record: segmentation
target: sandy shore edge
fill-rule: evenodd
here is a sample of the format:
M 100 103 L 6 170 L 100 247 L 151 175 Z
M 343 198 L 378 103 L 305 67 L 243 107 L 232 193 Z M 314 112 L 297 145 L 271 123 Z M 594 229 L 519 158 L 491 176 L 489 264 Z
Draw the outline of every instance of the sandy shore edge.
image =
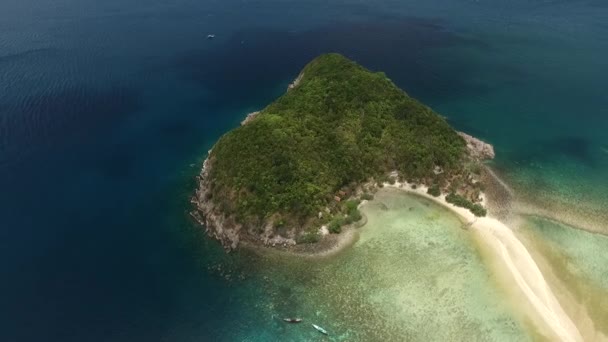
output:
M 279 247 L 261 246 L 254 243 L 242 242 L 242 247 L 247 248 L 255 252 L 264 254 L 281 255 L 293 257 L 312 259 L 323 259 L 335 256 L 346 250 L 357 242 L 359 238 L 359 233 L 358 228 L 353 227 L 343 228 L 341 233 L 324 236 L 321 241 L 313 244 L 307 244 L 291 246 L 283 248 Z
M 560 341 L 584 341 L 576 326 L 564 311 L 529 252 L 508 226 L 493 217 L 475 217 L 471 212 L 464 208 L 457 207 L 447 202 L 444 195 L 437 197 L 427 194 L 428 187 L 419 184 L 415 189 L 409 184 L 398 182 L 394 184 L 385 183 L 384 187 L 395 188 L 426 198 L 450 210 L 460 217 L 480 237 L 482 242 L 493 252 L 519 289 L 534 309 L 534 313 Z
M 561 341 L 584 341 L 577 327 L 563 309 L 558 301 L 531 255 L 514 233 L 507 225 L 493 217 L 476 217 L 467 209 L 455 206 L 445 200 L 445 194 L 438 197 L 431 196 L 427 193 L 428 187 L 419 184 L 414 188 L 411 184 L 397 182 L 393 184 L 385 183 L 383 187 L 397 189 L 409 194 L 425 198 L 448 209 L 458 216 L 472 232 L 476 234 L 487 249 L 494 253 L 493 257 L 500 262 L 501 271 L 508 275 L 510 283 L 516 286 L 519 292 L 528 302 L 533 311 L 527 313 L 534 316 L 532 320 L 542 325 L 543 330 L 547 330 L 552 339 L 557 339 Z M 353 245 L 358 241 L 359 233 L 357 228 L 349 227 L 340 234 L 327 236 L 316 246 L 299 250 L 291 248 L 285 249 L 280 249 L 256 246 L 247 246 L 259 252 L 317 259 L 331 257 L 339 254 Z M 365 205 L 365 200 L 361 205 Z

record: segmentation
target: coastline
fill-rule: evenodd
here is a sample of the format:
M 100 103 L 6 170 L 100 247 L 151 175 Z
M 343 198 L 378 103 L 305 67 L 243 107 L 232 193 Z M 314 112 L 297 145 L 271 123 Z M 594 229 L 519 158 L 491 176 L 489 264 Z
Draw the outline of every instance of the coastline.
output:
M 509 222 L 515 216 L 537 217 L 569 226 L 573 228 L 595 234 L 608 235 L 608 228 L 605 224 L 608 216 L 601 206 L 585 206 L 579 205 L 575 206 L 558 197 L 539 196 L 534 192 L 517 185 L 513 182 L 509 182 L 509 177 L 499 170 L 485 166 L 486 176 L 483 180 L 487 187 L 485 191 L 489 198 L 488 206 L 492 208 L 494 216 L 504 222 Z M 513 184 L 511 187 L 506 182 Z
M 466 209 L 454 206 L 445 200 L 445 195 L 434 197 L 426 193 L 428 187 L 418 185 L 415 190 L 408 183 L 396 183 L 392 185 L 386 182 L 385 186 L 394 188 L 429 199 L 442 206 L 449 209 L 461 218 L 480 240 L 486 246 L 494 253 L 494 257 L 500 262 L 503 269 L 507 271 L 511 281 L 519 290 L 533 308 L 536 319 L 548 328 L 555 337 L 563 341 L 583 341 L 582 337 L 578 329 L 565 312 L 556 298 L 531 255 L 509 227 L 497 219 L 490 216 L 486 217 L 476 217 Z
M 495 216 L 477 217 L 468 209 L 456 206 L 446 201 L 446 194 L 435 197 L 427 193 L 428 187 L 424 185 L 413 186 L 406 182 L 383 183 L 383 187 L 399 189 L 418 196 L 424 197 L 450 210 L 463 221 L 466 228 L 478 239 L 482 249 L 487 249 L 490 257 L 498 262 L 497 271 L 504 271 L 507 275 L 508 280 L 517 290 L 522 302 L 529 306 L 528 315 L 546 334 L 563 341 L 582 341 L 581 334 L 561 306 L 531 255 L 514 233 L 504 222 L 509 222 L 516 217 L 512 206 L 515 205 L 513 191 L 490 170 L 486 167 L 485 177 L 490 179 L 489 199 L 482 192 L 480 205 L 487 206 L 489 201 L 496 210 Z M 329 234 L 325 226 L 319 227 L 320 242 L 308 244 L 297 244 L 295 227 L 287 231 L 285 236 L 274 234 L 272 225 L 268 222 L 256 228 L 256 233 L 252 233 L 253 227 L 245 227 L 237 222 L 236 218 L 225 213 L 211 198 L 211 181 L 208 177 L 214 161 L 210 150 L 198 179 L 200 185 L 191 201 L 197 208 L 189 214 L 206 229 L 207 234 L 220 241 L 227 251 L 235 250 L 239 245 L 257 251 L 266 251 L 270 253 L 284 253 L 301 257 L 321 258 L 336 255 L 356 243 L 359 236 L 356 226 L 363 226 L 365 222 L 346 227 L 341 234 Z M 456 132 L 465 142 L 471 159 L 477 161 L 495 158 L 493 146 L 462 132 Z M 260 112 L 252 112 L 240 124 L 245 125 L 254 120 Z M 296 88 L 303 77 L 302 72 L 286 91 Z M 364 200 L 360 205 L 366 205 Z
M 243 242 L 240 247 L 249 249 L 257 253 L 268 254 L 278 254 L 300 258 L 315 259 L 323 259 L 332 257 L 338 255 L 352 246 L 359 240 L 359 228 L 353 227 L 344 228 L 340 234 L 332 234 L 325 236 L 318 242 L 310 244 L 303 244 L 288 246 L 263 246 L 255 243 Z
M 341 234 L 321 234 L 320 241 L 310 244 L 297 244 L 294 238 L 275 237 L 262 239 L 258 241 L 248 241 L 246 236 L 240 236 L 241 226 L 229 217 L 227 217 L 208 199 L 209 191 L 208 175 L 212 164 L 209 158 L 212 148 L 203 163 L 201 171 L 197 177 L 198 187 L 195 194 L 190 201 L 196 208 L 188 213 L 199 225 L 203 226 L 207 235 L 219 241 L 228 253 L 238 247 L 245 247 L 250 249 L 271 250 L 303 257 L 322 258 L 335 255 L 353 245 L 358 239 L 357 229 L 367 224 L 367 219 L 364 214 L 361 220 L 343 228 Z M 259 112 L 255 112 L 246 116 L 251 120 Z M 327 229 L 323 226 L 318 229 L 322 231 Z M 359 205 L 364 205 L 364 201 Z
M 199 224 L 204 227 L 207 234 L 219 241 L 227 252 L 234 250 L 240 245 L 245 245 L 249 247 L 274 248 L 297 255 L 306 256 L 322 257 L 336 254 L 354 243 L 357 238 L 355 229 L 366 224 L 364 215 L 362 220 L 343 227 L 343 232 L 339 234 L 329 234 L 325 225 L 320 227 L 318 231 L 320 238 L 319 242 L 300 244 L 296 241 L 295 229 L 290 229 L 287 236 L 275 235 L 272 230 L 272 226 L 268 225 L 261 227 L 263 233 L 251 234 L 250 229 L 241 234 L 244 228 L 233 216 L 227 216 L 211 199 L 211 183 L 209 177 L 213 164 L 212 156 L 213 146 L 204 161 L 200 173 L 197 177 L 198 185 L 195 194 L 190 201 L 196 208 L 188 213 Z M 470 158 L 478 161 L 494 158 L 495 154 L 493 146 L 462 132 L 456 132 L 466 143 Z M 246 125 L 257 118 L 261 111 L 256 111 L 246 115 L 245 119 L 241 122 L 241 126 Z M 475 216 L 468 209 L 453 207 L 458 209 L 461 217 Z M 288 89 L 288 91 L 296 87 L 304 74 L 300 74 Z M 376 191 L 380 187 L 372 182 L 367 185 Z M 482 192 L 480 205 L 484 206 L 485 200 Z M 359 207 L 363 205 L 368 201 L 362 200 Z M 397 172 L 393 170 L 392 175 L 396 176 Z M 389 182 L 383 184 L 390 186 Z M 423 187 L 426 192 L 427 187 Z
M 502 222 L 493 217 L 476 217 L 467 209 L 455 206 L 445 200 L 445 195 L 435 197 L 427 194 L 427 187 L 423 185 L 417 185 L 415 189 L 410 184 L 397 182 L 393 184 L 384 183 L 384 188 L 399 190 L 410 195 L 424 198 L 451 211 L 463 222 L 465 228 L 470 231 L 481 246 L 485 253 L 489 253 L 495 268 L 491 271 L 499 273 L 499 277 L 507 283 L 506 290 L 513 296 L 519 297 L 516 301 L 525 303 L 520 309 L 524 315 L 533 321 L 535 326 L 553 339 L 564 341 L 583 341 L 581 334 L 576 326 L 562 307 L 530 253 L 510 228 Z M 357 228 L 350 227 L 339 234 L 332 234 L 323 238 L 322 242 L 310 245 L 282 248 L 276 248 L 260 246 L 256 244 L 244 243 L 243 246 L 255 252 L 277 254 L 315 259 L 320 259 L 335 256 L 348 249 L 358 241 L 359 233 Z M 361 202 L 362 206 L 374 200 Z M 484 195 L 483 204 L 489 201 Z
M 285 139 L 286 135 L 281 133 L 278 137 L 268 136 L 253 145 L 237 138 L 218 141 L 209 151 L 197 180 L 198 187 L 190 202 L 196 206 L 189 214 L 199 223 L 204 226 L 207 234 L 220 241 L 226 251 L 230 252 L 243 243 L 316 254 L 341 249 L 331 245 L 349 245 L 341 240 L 353 240 L 348 233 L 336 238 L 327 229 L 337 232 L 353 221 L 341 202 L 349 200 L 363 200 L 361 187 L 367 184 L 367 192 L 380 186 L 375 181 L 381 182 L 397 173 L 378 163 L 377 171 L 354 172 L 348 178 L 324 177 L 312 171 L 316 166 L 303 168 L 305 176 L 285 195 L 285 185 L 278 179 L 297 179 L 299 173 L 292 170 L 294 163 L 290 163 L 278 178 L 276 174 L 255 178 L 267 171 L 276 172 L 277 160 L 286 159 L 285 155 L 273 155 L 275 146 L 268 144 L 268 140 Z M 477 204 L 482 186 L 473 174 L 479 174 L 479 161 L 494 158 L 495 154 L 493 146 L 463 132 L 454 131 L 444 120 L 438 119 L 438 114 L 423 108 L 419 103 L 400 90 L 384 76 L 378 77 L 366 69 L 338 54 L 326 54 L 318 57 L 305 66 L 295 79 L 287 88 L 286 93 L 303 102 L 315 102 L 307 98 L 307 93 L 295 91 L 305 79 L 305 74 L 325 78 L 324 68 L 341 71 L 337 73 L 349 72 L 352 78 L 376 82 L 381 89 L 388 94 L 400 94 L 394 101 L 402 101 L 412 112 L 413 121 L 409 122 L 397 112 L 389 120 L 379 119 L 382 124 L 397 128 L 410 123 L 412 127 L 429 126 L 437 137 L 432 145 L 437 151 L 433 159 L 413 158 L 424 165 L 425 175 L 417 163 L 404 162 L 402 155 L 392 162 L 411 166 L 411 170 L 405 168 L 400 171 L 414 175 L 423 182 L 430 182 L 430 178 L 437 180 L 436 191 L 453 183 L 455 196 L 453 200 L 470 209 L 477 215 L 485 215 L 486 210 Z M 260 121 L 263 110 L 250 113 L 241 121 L 241 130 L 234 132 L 250 132 L 260 127 L 252 123 Z M 341 166 L 324 170 L 325 174 L 330 174 L 332 170 L 339 174 L 348 173 L 349 159 L 341 163 L 323 163 Z M 262 145 L 266 148 L 265 152 L 274 159 L 265 160 L 264 169 L 257 168 L 261 160 L 250 157 L 259 153 Z M 412 146 L 424 147 L 425 137 L 406 138 L 395 135 Z M 292 216 L 290 211 L 294 206 L 306 208 L 307 217 Z M 229 160 L 238 154 L 247 172 L 237 169 Z M 327 130 L 321 130 L 309 139 L 315 139 L 327 135 L 325 142 L 334 138 Z M 332 89 L 332 85 L 350 87 L 350 83 L 330 82 L 322 86 Z M 309 160 L 310 165 L 319 164 L 318 156 Z M 263 196 L 264 204 L 259 204 L 259 200 L 250 197 Z M 319 185 L 308 182 L 314 178 L 322 181 Z M 402 154 L 411 154 L 411 149 L 403 148 Z M 268 212 L 264 206 L 270 204 L 274 211 Z M 242 184 L 248 184 L 255 192 L 244 188 Z M 311 242 L 317 246 L 300 246 Z M 217 147 L 222 141 L 229 146 Z M 286 153 L 296 160 L 301 157 Z M 325 109 L 316 109 L 318 116 Z M 281 194 L 278 198 L 270 189 Z M 258 131 L 247 140 L 259 135 Z M 257 146 L 253 150 L 244 146 Z M 284 140 L 283 144 L 288 145 L 290 140 Z M 459 162 L 468 163 L 456 167 Z M 383 153 L 379 148 L 373 152 Z M 214 182 L 217 177 L 223 182 Z M 260 124 L 267 124 L 265 118 Z M 339 191 L 333 195 L 330 190 Z M 389 154 L 396 151 L 386 150 Z M 340 185 L 341 189 L 332 189 Z
M 517 289 L 513 295 L 518 296 L 527 304 L 528 308 L 524 310 L 527 314 L 546 334 L 563 341 L 582 341 L 581 333 L 561 306 L 531 255 L 509 227 L 495 217 L 477 217 L 467 209 L 459 207 L 447 202 L 444 195 L 437 197 L 427 194 L 428 186 L 418 185 L 414 188 L 411 184 L 398 182 L 393 183 L 383 183 L 383 187 L 398 189 L 414 195 L 423 197 L 450 210 L 463 221 L 467 229 L 471 231 L 499 266 L 496 271 L 504 273 L 507 282 Z M 226 217 L 207 199 L 208 183 L 207 177 L 211 163 L 208 157 L 205 161 L 199 178 L 199 188 L 192 202 L 197 207 L 191 214 L 199 223 L 205 226 L 207 234 L 219 240 L 228 252 L 240 245 L 256 252 L 287 254 L 292 256 L 319 259 L 337 255 L 357 242 L 359 237 L 358 229 L 351 225 L 340 234 L 326 234 L 319 242 L 312 244 L 296 244 L 295 240 L 283 238 L 279 240 L 269 239 L 262 240 L 263 245 L 258 241 L 248 241 L 245 235 L 242 240 L 240 234 L 241 227 L 230 219 Z M 481 204 L 485 206 L 489 202 L 487 196 L 482 193 Z M 506 200 L 509 204 L 512 199 L 510 195 Z M 356 226 L 365 226 L 364 221 Z M 365 200 L 360 205 L 365 205 Z

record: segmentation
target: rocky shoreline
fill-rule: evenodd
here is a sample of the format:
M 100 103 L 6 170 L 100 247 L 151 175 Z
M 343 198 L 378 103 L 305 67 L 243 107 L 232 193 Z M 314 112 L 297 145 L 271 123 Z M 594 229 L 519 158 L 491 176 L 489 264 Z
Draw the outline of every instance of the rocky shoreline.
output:
M 200 175 L 197 177 L 198 181 L 198 188 L 191 201 L 197 208 L 189 213 L 198 223 L 205 227 L 205 230 L 208 235 L 220 241 L 224 248 L 229 251 L 234 249 L 238 246 L 240 239 L 240 233 L 242 226 L 233 219 L 223 214 L 211 199 L 209 176 L 211 162 L 209 158 L 212 150 L 208 150 L 208 156 L 204 162 Z
M 241 120 L 241 126 L 245 125 L 252 121 L 260 112 L 261 111 L 255 111 L 248 114 L 242 122 Z
M 269 247 L 301 255 L 327 255 L 340 250 L 345 246 L 351 245 L 356 239 L 355 227 L 364 226 L 364 220 L 353 224 L 340 234 L 328 234 L 325 226 L 318 228 L 321 236 L 320 241 L 310 244 L 297 244 L 295 228 L 287 231 L 286 237 L 274 233 L 271 225 L 264 226 L 261 234 L 255 234 L 237 222 L 235 218 L 224 214 L 211 198 L 211 186 L 209 176 L 213 162 L 211 158 L 211 150 L 209 150 L 200 173 L 197 177 L 198 187 L 190 202 L 196 207 L 189 213 L 197 223 L 205 227 L 205 232 L 211 237 L 219 241 L 228 253 L 241 245 Z M 458 132 L 466 141 L 470 156 L 477 160 L 485 160 L 494 158 L 494 149 L 491 145 L 464 133 Z M 260 112 L 254 112 L 247 115 L 241 124 L 245 125 L 256 117 Z M 368 182 L 362 185 L 375 192 L 380 186 Z M 390 176 L 397 179 L 396 172 Z M 486 167 L 486 173 L 491 172 Z M 497 188 L 493 183 L 491 188 Z
M 211 199 L 211 186 L 209 178 L 209 174 L 212 166 L 212 161 L 210 158 L 212 150 L 208 150 L 208 155 L 203 164 L 201 172 L 197 177 L 198 183 L 198 187 L 190 202 L 196 207 L 190 214 L 200 225 L 204 226 L 207 234 L 220 242 L 226 251 L 231 251 L 235 249 L 242 243 L 272 247 L 285 248 L 296 246 L 295 232 L 294 228 L 288 233 L 289 237 L 285 237 L 273 234 L 272 225 L 268 224 L 264 227 L 261 234 L 255 234 L 249 229 L 244 228 L 242 224 L 239 224 L 233 216 L 226 216 L 218 206 Z
M 214 204 L 211 198 L 209 175 L 212 165 L 210 158 L 212 149 L 208 151 L 208 155 L 204 162 L 200 173 L 197 177 L 198 183 L 198 187 L 195 194 L 191 199 L 191 203 L 195 205 L 195 210 L 191 211 L 190 214 L 196 222 L 205 227 L 206 233 L 220 242 L 226 251 L 231 251 L 237 248 L 240 243 L 247 242 L 242 240 L 248 238 L 242 234 L 243 226 L 236 222 L 235 218 L 227 216 Z M 287 248 L 296 246 L 295 231 L 291 231 L 291 237 L 273 236 L 271 227 L 264 227 L 264 233 L 260 235 L 257 242 L 249 236 L 248 242 L 257 245 L 261 244 L 265 246 Z M 255 111 L 248 114 L 241 122 L 241 126 L 248 124 L 252 121 L 259 115 L 260 111 Z M 292 83 L 287 86 L 287 92 L 297 87 L 305 74 L 300 73 Z
M 201 172 L 197 177 L 198 185 L 195 195 L 191 198 L 191 202 L 196 208 L 190 212 L 191 217 L 199 224 L 205 228 L 205 232 L 211 237 L 219 241 L 227 252 L 233 251 L 241 245 L 261 247 L 259 246 L 269 247 L 279 250 L 289 251 L 289 253 L 310 256 L 328 256 L 350 245 L 356 241 L 357 235 L 354 229 L 364 224 L 365 220 L 356 223 L 347 228 L 340 234 L 324 234 L 318 243 L 306 244 L 296 244 L 294 228 L 288 233 L 291 237 L 285 237 L 273 234 L 272 226 L 265 227 L 263 233 L 255 236 L 248 231 L 232 217 L 226 216 L 211 199 L 209 175 L 212 163 L 210 159 L 211 151 L 210 149 L 203 165 Z
M 493 146 L 481 140 L 474 137 L 463 132 L 457 132 L 466 142 L 470 157 L 480 160 L 486 160 L 495 158 L 495 154 Z
M 196 207 L 189 213 L 196 221 L 204 227 L 207 234 L 220 242 L 226 251 L 232 251 L 240 245 L 266 246 L 306 255 L 323 254 L 336 249 L 336 246 L 348 245 L 345 240 L 353 241 L 353 233 L 330 234 L 326 226 L 319 227 L 317 242 L 311 243 L 298 244 L 296 240 L 301 238 L 295 227 L 283 229 L 281 233 L 276 233 L 271 221 L 263 223 L 257 227 L 245 227 L 237 221 L 234 215 L 226 215 L 212 198 L 212 186 L 210 174 L 214 162 L 211 149 L 209 150 L 200 173 L 197 177 L 198 185 L 195 195 L 191 199 L 191 203 Z M 457 132 L 466 142 L 469 158 L 477 162 L 495 157 L 493 146 L 465 133 Z M 360 184 L 357 189 L 347 195 L 341 195 L 336 201 L 344 201 L 350 199 L 356 199 L 366 191 L 374 192 L 384 181 L 371 179 L 370 181 Z M 246 125 L 256 119 L 261 111 L 255 111 L 247 115 L 240 124 Z M 295 89 L 303 79 L 305 73 L 300 73 L 294 81 L 288 86 L 287 91 Z M 354 227 L 362 225 L 356 222 L 348 226 L 344 226 L 345 231 L 352 231 Z M 398 175 L 394 172 L 385 179 L 398 180 Z M 437 167 L 436 174 L 440 174 L 444 171 Z M 325 213 L 321 211 L 318 218 L 321 218 Z

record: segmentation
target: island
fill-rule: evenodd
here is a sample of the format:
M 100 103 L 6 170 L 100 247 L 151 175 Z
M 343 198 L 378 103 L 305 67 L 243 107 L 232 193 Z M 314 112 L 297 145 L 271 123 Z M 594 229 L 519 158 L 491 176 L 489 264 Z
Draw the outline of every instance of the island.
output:
M 400 89 L 383 72 L 372 72 L 341 55 L 332 53 L 319 56 L 306 65 L 284 94 L 259 112 L 250 113 L 240 126 L 223 135 L 209 152 L 198 178 L 198 188 L 192 200 L 196 208 L 190 214 L 204 226 L 209 234 L 220 241 L 227 250 L 236 249 L 240 242 L 285 248 L 297 245 L 318 243 L 328 235 L 340 234 L 344 228 L 356 225 L 362 218 L 359 208 L 362 201 L 370 201 L 378 188 L 396 183 L 414 188 L 424 187 L 430 196 L 444 195 L 447 202 L 469 209 L 475 216 L 486 216 L 482 193 L 483 160 L 495 157 L 492 146 L 452 128 L 444 118 Z

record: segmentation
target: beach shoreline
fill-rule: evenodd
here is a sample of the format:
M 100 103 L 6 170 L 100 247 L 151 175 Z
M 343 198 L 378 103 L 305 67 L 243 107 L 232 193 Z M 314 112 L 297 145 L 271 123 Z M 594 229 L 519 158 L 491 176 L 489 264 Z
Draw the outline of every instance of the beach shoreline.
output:
M 493 263 L 492 271 L 498 273 L 500 278 L 507 282 L 510 295 L 517 296 L 518 302 L 525 301 L 524 305 L 518 305 L 525 316 L 529 318 L 539 330 L 550 339 L 565 341 L 582 341 L 583 339 L 578 329 L 562 307 L 531 255 L 509 226 L 494 217 L 476 217 L 468 209 L 459 207 L 447 202 L 444 195 L 435 197 L 427 193 L 428 187 L 424 185 L 413 185 L 406 182 L 396 182 L 392 184 L 384 182 L 382 189 L 393 189 L 401 191 L 405 194 L 423 198 L 451 211 L 463 222 L 464 227 L 472 233 L 485 253 L 489 253 Z M 358 228 L 350 227 L 342 233 L 324 236 L 321 242 L 303 246 L 299 245 L 282 248 L 265 247 L 252 244 L 243 244 L 249 249 L 263 253 L 281 254 L 297 257 L 316 259 L 322 259 L 338 255 L 354 245 L 358 240 L 359 235 Z M 481 200 L 484 205 L 489 201 L 484 195 Z M 362 201 L 361 207 L 374 201 Z M 365 223 L 360 227 L 365 228 Z
M 496 267 L 490 267 L 493 272 L 499 273 L 513 286 L 506 286 L 518 289 L 511 294 L 519 297 L 518 302 L 524 301 L 524 314 L 533 321 L 535 326 L 551 339 L 558 339 L 562 341 L 583 341 L 579 330 L 564 310 L 529 252 L 509 227 L 495 217 L 478 217 L 465 208 L 459 207 L 447 202 L 445 193 L 436 197 L 427 193 L 429 187 L 419 184 L 410 184 L 406 182 L 385 182 L 378 188 L 397 189 L 409 194 L 427 199 L 449 210 L 462 221 L 466 229 L 470 230 L 480 244 L 480 248 L 487 250 Z M 256 252 L 267 254 L 280 254 L 313 259 L 321 259 L 336 256 L 355 244 L 359 237 L 358 227 L 364 226 L 365 222 L 346 227 L 341 234 L 324 234 L 319 242 L 310 244 L 281 244 L 262 246 L 253 241 L 240 240 L 242 246 Z M 486 206 L 495 199 L 482 194 L 480 204 Z M 200 180 L 203 181 L 208 168 L 204 167 Z M 198 205 L 200 210 L 200 199 L 205 198 L 199 193 Z M 207 230 L 210 216 L 205 215 L 207 222 Z M 507 203 L 511 202 L 513 196 L 509 196 Z M 369 201 L 363 201 L 359 206 L 363 206 Z M 514 216 L 509 214 L 509 221 Z
M 421 185 L 413 186 L 407 183 L 397 182 L 393 184 L 385 183 L 384 187 L 400 189 L 408 193 L 428 199 L 448 209 L 465 221 L 470 230 L 474 232 L 481 242 L 494 253 L 493 257 L 500 263 L 503 271 L 508 271 L 511 283 L 517 286 L 519 295 L 523 295 L 534 310 L 528 313 L 533 315 L 533 321 L 543 324 L 544 331 L 548 329 L 553 338 L 557 338 L 562 341 L 583 341 L 582 337 L 576 326 L 563 309 L 547 283 L 540 270 L 530 254 L 511 229 L 498 219 L 491 217 L 476 217 L 467 209 L 458 207 L 446 201 L 444 195 L 436 197 L 427 194 L 428 187 Z M 484 196 L 483 203 L 488 200 Z
M 336 256 L 347 250 L 355 244 L 359 239 L 359 228 L 353 227 L 347 227 L 339 234 L 331 234 L 322 237 L 319 242 L 308 244 L 301 244 L 286 246 L 265 246 L 254 243 L 250 243 L 246 241 L 241 241 L 241 247 L 246 248 L 252 251 L 264 254 L 278 254 L 292 257 L 312 259 L 324 259 Z

